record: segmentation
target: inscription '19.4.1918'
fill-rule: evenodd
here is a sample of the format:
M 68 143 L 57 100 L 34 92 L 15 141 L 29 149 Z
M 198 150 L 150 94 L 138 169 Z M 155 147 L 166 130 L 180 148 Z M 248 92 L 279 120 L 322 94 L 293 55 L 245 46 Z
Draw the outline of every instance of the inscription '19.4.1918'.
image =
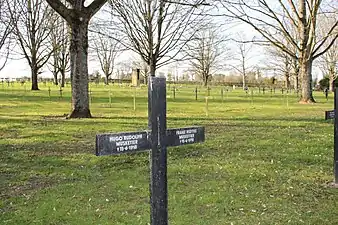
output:
M 177 130 L 176 133 L 177 137 L 178 135 L 179 141 L 181 144 L 190 143 L 194 143 L 195 141 L 195 134 L 197 133 L 197 129 L 190 129 L 186 130 Z
M 167 145 L 170 146 L 176 146 L 193 143 L 202 142 L 205 140 L 205 136 L 204 127 L 186 127 L 188 128 L 168 129 L 167 132 Z

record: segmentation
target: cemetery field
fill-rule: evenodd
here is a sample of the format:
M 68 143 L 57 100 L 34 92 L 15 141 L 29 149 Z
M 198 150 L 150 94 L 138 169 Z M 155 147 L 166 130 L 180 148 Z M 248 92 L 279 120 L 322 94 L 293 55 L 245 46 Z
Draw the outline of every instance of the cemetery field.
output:
M 206 142 L 198 144 L 168 148 L 168 188 L 169 224 L 174 225 L 301 224 L 338 224 L 338 190 L 327 186 L 333 179 L 333 122 L 324 120 L 324 111 L 333 109 L 333 93 L 327 102 L 322 92 L 313 93 L 318 103 L 310 105 L 298 104 L 297 94 L 266 90 L 264 94 L 257 89 L 246 93 L 239 89 L 228 91 L 224 87 L 222 99 L 221 87 L 212 87 L 206 104 L 207 90 L 198 86 L 196 99 L 195 86 L 175 85 L 175 99 L 173 85 L 167 87 L 167 127 L 174 128 L 195 125 L 205 126 Z M 70 111 L 70 87 L 63 88 L 60 96 L 59 88 L 48 84 L 40 84 L 40 91 L 31 92 L 28 84 L 5 85 L 0 84 L 0 224 L 10 225 L 31 224 L 81 224 L 146 225 L 150 221 L 149 190 L 149 152 L 99 157 L 95 156 L 95 134 L 128 131 L 141 131 L 147 129 L 147 87 L 133 88 L 126 85 L 90 85 L 92 119 L 64 119 Z

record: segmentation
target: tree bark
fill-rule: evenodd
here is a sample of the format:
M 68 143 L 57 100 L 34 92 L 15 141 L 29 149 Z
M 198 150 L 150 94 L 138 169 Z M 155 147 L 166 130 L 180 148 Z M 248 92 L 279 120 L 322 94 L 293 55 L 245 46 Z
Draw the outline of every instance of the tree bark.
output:
M 333 78 L 331 82 L 331 78 L 330 80 L 329 87 L 330 85 L 329 90 L 332 92 L 334 92 L 335 86 L 335 81 Z
M 38 72 L 36 68 L 34 67 L 32 67 L 31 70 L 32 81 L 32 85 L 31 90 L 39 90 L 38 85 Z
M 58 79 L 57 74 L 59 74 L 55 71 L 53 71 L 54 83 L 57 87 L 58 83 Z
M 46 0 L 52 8 L 60 14 L 67 22 L 70 26 L 71 32 L 70 56 L 71 78 L 72 82 L 71 86 L 72 92 L 72 111 L 69 117 L 72 118 L 90 118 L 91 114 L 89 108 L 88 77 L 88 27 L 89 21 L 92 17 L 108 0 L 94 0 L 87 6 L 85 6 L 85 0 L 71 0 L 66 1 L 72 6 L 68 8 L 61 0 Z
M 288 89 L 289 90 L 291 86 L 290 77 L 290 73 L 288 72 L 287 71 L 285 76 L 286 82 L 286 89 Z
M 154 63 L 152 59 L 149 66 L 150 70 L 150 76 L 155 76 L 156 68 L 156 64 L 155 61 Z
M 105 84 L 108 85 L 109 85 L 109 75 L 106 74 L 105 77 Z
M 207 75 L 204 75 L 204 87 L 207 87 L 208 83 L 208 79 Z
M 38 68 L 35 57 L 34 56 L 33 54 L 32 56 L 31 63 L 30 68 L 31 66 L 31 71 L 32 85 L 31 90 L 39 90 L 38 85 Z
M 71 69 L 71 73 L 72 105 L 72 111 L 69 117 L 72 118 L 92 118 L 89 107 L 88 80 L 88 27 L 89 19 L 82 17 L 81 19 L 75 18 L 70 24 L 72 32 L 71 34 L 70 57 Z
M 63 87 L 65 86 L 65 70 L 63 69 L 60 70 L 61 78 L 61 85 L 60 83 L 61 87 Z
M 245 90 L 246 86 L 246 75 L 243 74 L 242 77 L 242 89 Z
M 302 89 L 300 103 L 315 103 L 312 92 L 312 58 L 308 59 L 302 59 L 300 62 L 300 73 L 301 77 Z

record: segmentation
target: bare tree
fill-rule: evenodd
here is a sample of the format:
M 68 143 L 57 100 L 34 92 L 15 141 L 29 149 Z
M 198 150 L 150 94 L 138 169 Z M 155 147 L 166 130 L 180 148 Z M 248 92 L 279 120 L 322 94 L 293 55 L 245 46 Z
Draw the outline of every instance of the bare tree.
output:
M 143 79 L 144 84 L 147 84 L 149 73 L 149 67 L 147 63 L 142 59 L 134 59 L 133 62 L 133 68 L 141 69 L 140 70 L 140 75 Z
M 113 72 L 114 71 L 115 61 L 119 54 L 121 54 L 121 47 L 120 43 L 117 38 L 111 38 L 98 34 L 96 37 L 94 42 L 96 55 L 99 61 L 101 69 L 105 76 L 105 84 L 108 85 L 109 83 L 109 79 Z
M 223 46 L 224 40 L 220 35 L 215 28 L 208 28 L 198 31 L 190 42 L 185 46 L 185 52 L 188 58 L 189 63 L 192 69 L 192 72 L 201 78 L 203 82 L 204 86 L 207 86 L 209 81 L 211 81 L 212 77 L 220 68 L 221 59 L 222 55 L 226 50 L 225 46 Z
M 329 89 L 330 91 L 334 91 L 335 84 L 334 83 L 338 75 L 338 40 L 336 40 L 328 51 L 327 51 L 319 58 L 318 62 L 319 66 L 323 72 L 323 74 L 328 75 L 329 79 Z M 325 27 L 326 27 L 333 21 L 337 19 L 337 14 L 333 14 L 335 15 L 323 15 L 323 19 L 322 19 L 320 24 L 319 25 L 319 32 L 321 36 L 325 35 Z
M 236 49 L 234 54 L 233 59 L 236 63 L 234 65 L 230 65 L 230 67 L 234 69 L 241 75 L 242 79 L 242 87 L 244 91 L 247 85 L 247 77 L 248 71 L 252 69 L 252 66 L 249 65 L 249 61 L 251 57 L 250 55 L 253 44 L 251 41 L 247 41 L 244 33 L 241 32 L 237 34 L 237 36 L 235 42 Z
M 228 12 L 228 16 L 235 18 L 248 24 L 261 34 L 265 41 L 280 49 L 298 61 L 299 65 L 299 73 L 301 77 L 301 97 L 300 102 L 309 103 L 315 102 L 312 93 L 312 65 L 314 60 L 323 54 L 331 47 L 338 36 L 336 31 L 338 24 L 338 20 L 326 27 L 326 31 L 324 36 L 320 38 L 316 38 L 318 15 L 324 13 L 325 5 L 328 1 L 322 0 L 298 0 L 296 4 L 293 0 L 286 1 L 274 0 L 275 1 L 259 0 L 254 0 L 250 1 L 242 0 L 236 0 L 232 1 L 224 0 L 220 0 L 223 6 Z M 292 47 L 285 45 L 285 43 L 290 43 Z M 324 43 L 327 43 L 327 47 L 323 48 Z
M 331 49 L 324 54 L 321 60 L 322 64 L 323 65 L 321 65 L 324 71 L 325 71 L 324 74 L 327 74 L 329 78 L 329 89 L 330 91 L 334 91 L 335 83 L 334 83 L 337 78 L 338 74 L 338 44 L 335 44 Z
M 292 65 L 293 61 L 293 60 L 289 55 L 277 48 L 273 47 L 270 47 L 266 49 L 267 54 L 266 61 L 266 68 L 273 70 L 278 74 L 284 77 L 285 85 L 286 90 L 291 88 Z
M 72 111 L 69 117 L 72 118 L 90 118 L 91 116 L 89 105 L 88 82 L 88 26 L 91 19 L 101 7 L 105 4 L 107 0 L 93 0 L 88 6 L 88 1 L 84 0 L 65 0 L 69 4 L 65 4 L 62 0 L 46 0 L 54 10 L 62 16 L 67 22 L 70 27 L 71 32 L 70 55 L 71 78 L 72 86 Z
M 10 15 L 9 11 L 8 6 L 4 1 L 0 1 L 0 58 L 2 62 L 0 66 L 0 70 L 2 70 L 5 66 L 7 62 L 8 58 L 10 54 L 10 50 L 13 43 L 12 37 L 13 31 L 12 21 Z
M 53 51 L 51 59 L 52 59 L 50 63 L 51 69 L 50 69 L 53 74 L 55 86 L 59 84 L 59 73 L 61 80 L 60 86 L 63 87 L 65 86 L 65 79 L 66 73 L 70 70 L 69 66 L 70 66 L 69 60 L 70 60 L 69 48 L 70 42 L 70 37 L 69 30 L 65 22 L 58 14 L 54 12 L 50 20 L 51 32 L 49 39 L 50 39 L 51 47 Z
M 43 0 L 6 0 L 9 9 L 13 27 L 13 31 L 15 35 L 23 55 L 31 68 L 32 90 L 39 90 L 38 85 L 38 76 L 41 72 L 42 67 L 46 64 L 52 53 L 48 45 L 47 39 L 50 34 L 51 30 L 48 23 L 52 11 L 47 6 Z
M 131 75 L 133 67 L 130 59 L 126 59 L 128 60 L 124 60 L 117 63 L 116 68 L 117 66 L 117 72 L 118 78 L 122 83 L 122 81 L 127 79 L 131 79 Z
M 124 36 L 124 41 L 122 43 L 125 47 L 139 54 L 144 61 L 148 64 L 151 76 L 155 76 L 156 69 L 168 63 L 177 57 L 185 45 L 202 25 L 203 19 L 200 17 L 204 2 L 203 0 L 190 0 L 186 1 L 180 0 L 175 1 L 157 0 L 117 0 L 110 2 L 111 8 L 111 12 L 115 20 L 112 28 L 122 36 Z

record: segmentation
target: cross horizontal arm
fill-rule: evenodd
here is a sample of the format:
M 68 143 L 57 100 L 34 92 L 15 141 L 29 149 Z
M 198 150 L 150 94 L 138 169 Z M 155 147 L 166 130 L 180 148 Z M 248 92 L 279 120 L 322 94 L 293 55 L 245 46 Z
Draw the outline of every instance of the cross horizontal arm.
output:
M 114 155 L 118 154 L 136 152 L 148 150 L 151 148 L 150 131 L 143 131 L 139 132 L 129 132 L 109 134 L 98 134 L 96 137 L 96 156 L 110 155 Z M 169 147 L 177 146 L 196 143 L 200 142 L 204 142 L 205 138 L 205 131 L 204 127 L 196 126 L 191 127 L 167 129 L 165 141 L 163 144 Z

